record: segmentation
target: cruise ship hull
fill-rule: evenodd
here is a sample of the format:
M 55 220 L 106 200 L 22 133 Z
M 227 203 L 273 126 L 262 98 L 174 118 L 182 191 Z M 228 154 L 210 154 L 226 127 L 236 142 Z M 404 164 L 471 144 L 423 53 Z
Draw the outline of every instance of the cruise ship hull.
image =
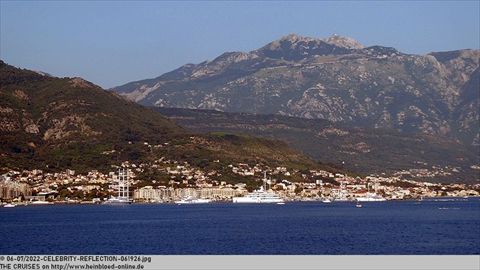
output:
M 376 194 L 370 194 L 370 193 L 366 195 L 368 196 L 362 197 L 360 197 L 356 198 L 356 201 L 361 202 L 379 202 L 386 201 L 386 199 Z
M 191 200 L 185 200 L 175 201 L 176 204 L 201 204 L 210 203 L 211 201 L 212 200 L 204 199 L 193 199 Z
M 360 202 L 379 202 L 386 201 L 386 199 L 382 198 L 383 199 L 369 198 L 357 198 L 357 201 Z
M 234 197 L 233 199 L 233 203 L 280 203 L 284 202 L 284 200 L 280 198 L 258 198 L 240 197 Z
M 105 204 L 110 204 L 117 205 L 130 204 L 133 202 L 128 199 L 124 198 L 118 198 L 115 197 L 111 198 L 106 201 L 105 200 Z

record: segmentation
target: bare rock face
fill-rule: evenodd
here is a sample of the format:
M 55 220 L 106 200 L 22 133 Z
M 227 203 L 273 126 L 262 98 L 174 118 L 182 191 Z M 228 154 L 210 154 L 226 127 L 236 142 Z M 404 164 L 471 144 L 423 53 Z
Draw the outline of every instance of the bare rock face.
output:
M 314 119 L 323 119 L 373 128 L 388 128 L 403 132 L 418 133 L 450 137 L 469 145 L 478 144 L 479 132 L 479 66 L 480 50 L 463 50 L 447 52 L 434 52 L 427 55 L 411 55 L 402 53 L 393 48 L 378 46 L 367 47 L 348 37 L 334 36 L 324 39 L 318 39 L 291 34 L 248 53 L 235 52 L 223 54 L 213 61 L 187 65 L 154 79 L 134 82 L 112 89 L 145 106 L 211 109 L 229 112 L 240 112 L 264 114 L 276 114 Z
M 17 131 L 21 129 L 21 124 L 14 109 L 8 106 L 0 106 L 0 132 L 4 132 L 8 133 Z
M 30 119 L 24 119 L 24 128 L 25 132 L 33 134 L 38 134 L 39 132 L 39 126 L 36 124 Z
M 92 83 L 85 80 L 81 78 L 77 77 L 70 79 L 70 83 L 72 87 L 83 88 L 93 88 L 98 87 Z
M 15 97 L 22 101 L 28 101 L 29 99 L 28 95 L 22 90 L 18 89 L 16 89 L 15 91 L 14 89 L 13 96 Z
M 0 132 L 14 132 L 20 130 L 20 123 L 17 121 L 13 119 L 6 117 L 1 117 L 0 120 Z
M 344 37 L 337 35 L 332 35 L 332 36 L 326 39 L 325 38 L 325 42 L 335 45 L 339 47 L 342 47 L 350 49 L 362 49 L 366 47 L 362 45 L 362 44 L 355 40 L 349 37 Z
M 55 119 L 51 120 L 51 124 L 49 128 L 45 132 L 43 136 L 43 140 L 59 140 L 68 137 L 73 135 L 71 134 L 77 133 L 81 136 L 87 137 L 91 137 L 102 134 L 100 132 L 94 131 L 86 122 L 86 118 L 78 115 L 70 115 L 64 117 L 60 119 Z

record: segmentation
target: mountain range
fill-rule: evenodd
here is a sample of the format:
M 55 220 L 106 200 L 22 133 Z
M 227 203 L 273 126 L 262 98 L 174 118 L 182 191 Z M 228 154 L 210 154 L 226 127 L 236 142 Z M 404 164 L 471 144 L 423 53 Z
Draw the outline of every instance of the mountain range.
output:
M 198 135 L 183 128 L 153 110 L 144 107 L 80 78 L 58 78 L 42 73 L 17 68 L 0 61 L 0 171 L 31 169 L 39 169 L 55 172 L 67 169 L 72 169 L 84 173 L 93 170 L 108 172 L 112 165 L 118 165 L 122 162 L 127 161 L 139 164 L 153 162 L 163 157 L 180 163 L 187 162 L 196 168 L 222 170 L 228 173 L 228 164 L 245 163 L 272 166 L 285 166 L 298 169 L 315 168 L 320 165 L 311 159 L 288 147 L 284 142 L 248 136 L 239 136 L 223 134 Z M 238 176 L 228 180 L 233 181 L 239 180 Z
M 310 119 L 290 117 L 278 115 L 266 115 L 242 113 L 231 113 L 209 110 L 170 108 L 156 107 L 157 111 L 184 127 L 196 132 L 205 134 L 219 132 L 261 137 L 285 141 L 288 145 L 325 164 L 330 164 L 365 175 L 371 174 L 400 176 L 405 179 L 435 182 L 474 182 L 478 180 L 478 154 L 460 143 L 436 136 L 421 134 L 406 134 L 390 129 L 361 128 L 319 119 Z M 419 171 L 425 171 L 419 175 Z
M 479 66 L 480 50 L 468 49 L 444 52 L 433 52 L 426 55 L 405 54 L 391 47 L 377 46 L 364 46 L 352 38 L 337 36 L 321 39 L 300 36 L 291 34 L 250 52 L 226 52 L 213 60 L 195 64 L 188 64 L 155 78 L 132 82 L 110 89 L 130 99 L 147 106 L 216 110 L 226 112 L 237 112 L 257 114 L 272 114 L 311 119 L 323 119 L 352 126 L 377 129 L 390 129 L 408 134 L 423 134 L 450 139 L 478 150 L 480 143 L 479 110 L 480 104 L 479 89 L 480 71 Z
M 479 182 L 479 127 L 480 87 L 479 50 L 464 50 L 416 55 L 402 53 L 392 48 L 377 46 L 366 47 L 351 38 L 336 36 L 324 39 L 309 38 L 291 34 L 252 52 L 230 52 L 199 64 L 189 64 L 155 78 L 130 83 L 107 90 L 81 78 L 57 78 L 45 73 L 16 68 L 0 61 L 0 170 L 41 168 L 56 171 L 69 168 L 84 172 L 94 168 L 106 171 L 123 161 L 150 162 L 162 157 L 191 164 L 203 169 L 225 170 L 228 164 L 237 163 L 261 164 L 302 169 L 327 168 L 331 171 L 348 171 L 363 174 L 410 175 L 415 180 Z

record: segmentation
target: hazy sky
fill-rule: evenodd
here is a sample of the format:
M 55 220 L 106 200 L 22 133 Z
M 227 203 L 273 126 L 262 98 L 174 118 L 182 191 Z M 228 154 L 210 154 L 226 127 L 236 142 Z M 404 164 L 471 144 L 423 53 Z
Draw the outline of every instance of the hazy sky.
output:
M 339 2 L 317 1 L 294 2 L 282 1 L 247 2 L 235 1 L 168 2 L 154 1 L 137 2 L 89 1 L 0 1 L 0 58 L 13 66 L 44 71 L 56 76 L 79 76 L 107 88 L 123 84 L 135 80 L 156 77 L 187 63 L 196 63 L 212 59 L 225 51 L 249 51 L 260 47 L 273 40 L 290 33 L 322 38 L 337 34 L 351 37 L 366 45 L 381 45 L 394 47 L 406 53 L 424 54 L 428 52 L 480 47 L 480 1 L 399 1 L 383 2 L 365 1 Z

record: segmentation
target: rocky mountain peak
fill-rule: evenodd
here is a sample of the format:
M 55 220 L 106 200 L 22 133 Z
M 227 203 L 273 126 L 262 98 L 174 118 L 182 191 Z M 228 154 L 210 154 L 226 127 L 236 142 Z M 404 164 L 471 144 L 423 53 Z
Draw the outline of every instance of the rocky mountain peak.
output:
M 326 42 L 333 45 L 349 49 L 362 49 L 366 47 L 354 39 L 350 37 L 341 36 L 336 34 L 333 34 L 333 35 L 323 40 Z
M 287 35 L 280 38 L 278 41 L 287 41 L 292 43 L 301 42 L 306 42 L 317 41 L 320 39 L 316 39 L 311 37 L 302 36 L 294 33 L 291 33 Z
M 289 61 L 298 61 L 316 55 L 328 55 L 332 54 L 335 55 L 348 53 L 351 49 L 347 46 L 352 46 L 354 39 L 343 41 L 342 46 L 338 46 L 337 44 L 329 43 L 321 39 L 302 36 L 295 34 L 290 34 L 274 41 L 259 49 L 252 52 L 260 56 L 275 59 L 281 59 Z
M 312 47 L 316 47 L 327 44 L 347 49 L 362 49 L 366 47 L 356 40 L 350 37 L 333 34 L 332 36 L 323 39 L 303 36 L 293 33 L 291 33 L 276 40 L 268 44 L 259 50 L 268 49 L 273 50 L 290 48 L 291 49 L 295 49 L 298 47 L 302 47 L 307 48 Z
M 320 41 L 322 40 L 309 37 L 307 37 L 295 34 L 296 33 L 292 33 L 285 36 L 284 36 L 277 40 L 271 42 L 262 48 L 257 51 L 268 50 L 266 49 L 270 50 L 287 49 L 287 48 L 294 49 L 299 45 L 305 44 L 308 43 L 315 43 L 322 42 Z
M 402 132 L 448 136 L 469 145 L 478 137 L 478 83 L 475 71 L 479 68 L 480 50 L 463 50 L 431 53 L 427 55 L 417 55 L 405 54 L 391 47 L 373 46 L 365 48 L 352 38 L 334 35 L 325 39 L 319 39 L 290 34 L 248 53 L 232 52 L 223 54 L 210 62 L 203 63 L 177 77 L 163 75 L 160 79 L 134 82 L 115 88 L 119 92 L 145 105 L 169 107 L 213 109 L 222 111 L 288 115 L 302 118 L 325 119 L 336 122 L 352 123 L 372 128 L 387 128 Z

